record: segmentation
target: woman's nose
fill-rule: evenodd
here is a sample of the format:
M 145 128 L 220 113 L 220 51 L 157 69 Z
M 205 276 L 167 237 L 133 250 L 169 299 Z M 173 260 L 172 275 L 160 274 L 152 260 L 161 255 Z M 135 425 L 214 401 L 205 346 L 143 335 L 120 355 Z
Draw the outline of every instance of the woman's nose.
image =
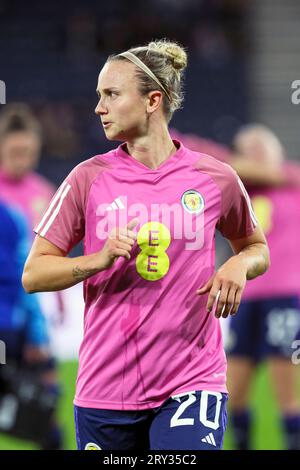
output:
M 95 114 L 98 115 L 104 114 L 108 111 L 106 109 L 101 102 L 101 101 L 100 99 L 95 109 Z

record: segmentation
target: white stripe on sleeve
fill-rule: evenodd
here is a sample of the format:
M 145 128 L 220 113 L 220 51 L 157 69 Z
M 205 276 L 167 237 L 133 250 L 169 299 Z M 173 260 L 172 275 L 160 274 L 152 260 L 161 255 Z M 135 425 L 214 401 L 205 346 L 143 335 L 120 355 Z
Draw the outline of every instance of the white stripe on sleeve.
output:
M 46 220 L 50 214 L 53 208 L 57 202 L 61 195 L 67 183 L 64 181 L 59 189 L 55 195 L 43 217 L 41 221 L 38 225 L 34 230 L 35 232 L 39 232 Z
M 41 237 L 45 235 L 55 219 L 60 209 L 63 202 L 63 201 L 71 188 L 70 184 L 67 184 L 67 185 L 61 195 L 60 198 L 59 202 L 56 207 L 52 214 L 47 223 L 43 229 L 40 233 Z
M 238 176 L 238 182 L 241 189 L 245 197 L 249 210 L 251 218 L 252 221 L 255 227 L 257 226 L 258 222 L 252 207 L 250 198 L 240 178 Z

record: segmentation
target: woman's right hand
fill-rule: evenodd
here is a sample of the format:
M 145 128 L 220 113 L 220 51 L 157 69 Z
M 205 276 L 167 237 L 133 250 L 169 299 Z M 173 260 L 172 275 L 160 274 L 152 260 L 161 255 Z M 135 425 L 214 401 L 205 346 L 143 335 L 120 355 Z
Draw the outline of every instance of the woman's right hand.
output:
M 102 249 L 98 252 L 87 255 L 76 257 L 69 257 L 57 246 L 46 239 L 38 235 L 34 242 L 29 256 L 26 262 L 22 279 L 24 290 L 29 293 L 45 291 L 55 291 L 65 289 L 85 280 L 102 271 L 111 267 L 114 263 L 116 259 L 122 256 L 129 260 L 131 250 L 136 238 L 136 233 L 132 230 L 138 223 L 138 219 L 134 218 L 123 228 L 117 227 L 111 231 Z
M 109 269 L 120 256 L 130 260 L 130 253 L 135 242 L 136 238 L 136 233 L 132 230 L 138 223 L 138 219 L 134 218 L 124 227 L 121 228 L 119 227 L 114 228 L 110 233 L 101 251 L 99 252 L 101 265 L 102 269 Z

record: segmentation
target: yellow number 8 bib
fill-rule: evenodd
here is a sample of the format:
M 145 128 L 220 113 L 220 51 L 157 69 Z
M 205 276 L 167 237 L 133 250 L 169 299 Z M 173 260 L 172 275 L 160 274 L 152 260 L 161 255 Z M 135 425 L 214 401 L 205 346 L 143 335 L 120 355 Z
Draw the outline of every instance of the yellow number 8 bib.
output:
M 166 275 L 169 269 L 170 262 L 166 251 L 170 244 L 171 240 L 171 235 L 169 229 L 164 225 L 155 221 L 144 223 L 137 235 L 137 243 L 141 250 L 136 259 L 136 268 L 141 277 L 149 281 L 155 281 L 160 279 Z

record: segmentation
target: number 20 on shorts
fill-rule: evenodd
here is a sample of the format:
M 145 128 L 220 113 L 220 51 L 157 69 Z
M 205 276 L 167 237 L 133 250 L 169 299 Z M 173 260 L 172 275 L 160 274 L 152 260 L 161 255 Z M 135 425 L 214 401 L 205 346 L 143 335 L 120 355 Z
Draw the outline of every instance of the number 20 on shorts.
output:
M 219 421 L 221 408 L 222 398 L 222 394 L 219 392 L 205 391 L 201 391 L 200 402 L 199 419 L 202 424 L 207 427 L 216 431 L 219 427 Z M 170 423 L 170 427 L 193 425 L 195 421 L 194 418 L 181 418 L 182 415 L 187 408 L 196 402 L 197 398 L 194 392 L 190 392 L 187 400 L 180 404 L 180 405 L 171 419 Z M 208 401 L 209 396 L 212 396 L 216 398 L 215 415 L 213 420 L 209 420 L 207 417 Z M 173 399 L 176 399 L 174 395 Z

